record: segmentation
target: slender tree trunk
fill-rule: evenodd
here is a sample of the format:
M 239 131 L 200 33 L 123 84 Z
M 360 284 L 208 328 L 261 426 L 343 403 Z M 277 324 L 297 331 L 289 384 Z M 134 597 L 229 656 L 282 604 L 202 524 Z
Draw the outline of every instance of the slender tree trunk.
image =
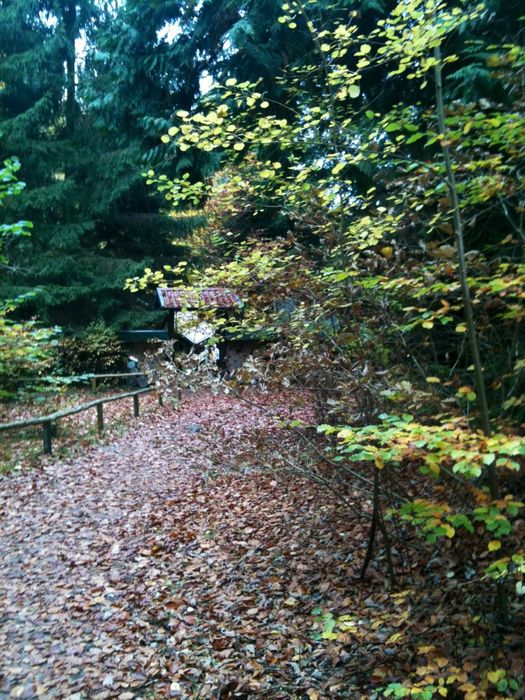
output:
M 434 50 L 434 56 L 436 60 L 435 70 L 436 110 L 449 191 L 451 196 L 457 257 L 464 310 L 474 370 L 475 384 L 480 412 L 482 429 L 487 436 L 492 435 L 483 369 L 481 361 L 468 278 L 465 255 L 463 225 L 462 215 L 450 150 L 447 139 L 447 128 L 445 122 L 445 113 L 443 93 L 442 58 L 439 44 Z M 508 603 L 505 579 L 501 579 L 496 582 L 496 601 L 499 620 L 504 627 L 508 624 Z M 489 486 L 491 498 L 497 500 L 499 492 L 498 479 L 495 464 L 491 464 L 488 468 Z
M 66 41 L 66 52 L 65 56 L 66 76 L 66 90 L 65 109 L 66 129 L 68 138 L 73 134 L 75 129 L 77 112 L 76 93 L 76 51 L 75 42 L 78 37 L 78 32 L 77 11 L 75 2 L 69 2 L 64 5 L 63 14 L 64 30 Z
M 377 530 L 381 531 L 385 548 L 388 574 L 392 587 L 396 587 L 396 577 L 393 563 L 390 538 L 382 516 L 380 494 L 380 471 L 375 467 L 374 477 L 373 500 L 373 509 L 372 518 L 368 541 L 367 549 L 359 578 L 362 581 L 373 558 L 374 547 Z
M 367 549 L 359 577 L 360 581 L 364 580 L 369 565 L 372 560 L 375 540 L 379 517 L 378 500 L 379 502 L 379 483 L 377 469 L 374 478 L 373 505 L 372 519 L 368 539 Z
M 472 302 L 468 280 L 467 266 L 465 256 L 463 222 L 456 180 L 453 168 L 450 150 L 447 140 L 447 128 L 445 122 L 445 113 L 443 93 L 442 60 L 441 50 L 438 45 L 434 50 L 434 56 L 436 60 L 435 71 L 436 110 L 447 179 L 452 205 L 453 219 L 459 275 L 466 323 L 474 371 L 474 376 L 482 427 L 485 434 L 490 437 L 492 431 L 489 414 L 484 375 L 480 355 Z M 493 499 L 497 499 L 499 490 L 495 465 L 490 465 L 488 469 L 490 494 Z

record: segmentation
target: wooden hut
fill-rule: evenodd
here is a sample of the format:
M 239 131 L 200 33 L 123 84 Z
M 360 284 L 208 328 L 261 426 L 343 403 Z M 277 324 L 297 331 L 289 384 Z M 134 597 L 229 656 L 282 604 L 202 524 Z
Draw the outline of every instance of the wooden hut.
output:
M 175 289 L 163 288 L 157 289 L 155 304 L 157 308 L 166 309 L 168 313 L 167 320 L 167 330 L 169 338 L 179 340 L 184 345 L 199 349 L 204 348 L 206 341 L 215 335 L 215 329 L 213 324 L 199 317 L 199 312 L 211 310 L 217 311 L 225 317 L 229 317 L 242 311 L 243 304 L 238 294 L 230 289 L 215 287 L 211 288 L 179 288 Z M 219 353 L 218 366 L 223 371 L 230 371 L 240 368 L 244 358 L 253 350 L 254 343 L 248 344 L 241 339 L 224 338 L 217 346 Z
M 167 326 L 168 336 L 174 338 L 181 335 L 194 344 L 195 342 L 188 330 L 191 325 L 189 313 L 193 313 L 197 317 L 199 311 L 212 309 L 221 311 L 227 316 L 233 312 L 239 312 L 242 308 L 242 301 L 237 293 L 225 288 L 214 287 L 201 289 L 189 288 L 179 288 L 175 289 L 165 288 L 158 288 L 156 294 L 155 307 L 168 310 Z M 207 337 L 211 337 L 213 331 Z M 206 332 L 203 327 L 202 332 Z M 204 338 L 201 342 L 208 338 Z

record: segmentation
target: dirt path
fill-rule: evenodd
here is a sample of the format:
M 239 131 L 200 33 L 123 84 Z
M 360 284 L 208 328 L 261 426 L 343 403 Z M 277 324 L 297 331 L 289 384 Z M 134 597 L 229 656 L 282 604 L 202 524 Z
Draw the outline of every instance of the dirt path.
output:
M 146 417 L 113 444 L 96 447 L 74 461 L 43 462 L 43 468 L 4 478 L 0 483 L 0 698 L 83 698 L 260 697 L 272 688 L 273 697 L 301 697 L 326 674 L 302 667 L 302 653 L 311 651 L 311 609 L 328 585 L 322 582 L 330 568 L 345 566 L 344 554 L 333 554 L 332 505 L 297 480 L 285 485 L 256 471 L 256 434 L 262 429 L 272 429 L 267 416 L 223 396 L 200 403 L 190 400 L 179 413 L 165 407 Z M 227 469 L 228 454 L 241 456 L 242 471 L 232 474 Z
M 149 531 L 151 511 L 159 503 L 190 487 L 198 476 L 179 459 L 174 447 L 177 437 L 171 427 L 172 415 L 156 416 L 112 445 L 98 447 L 74 462 L 51 463 L 41 472 L 4 480 L 1 496 L 0 550 L 2 554 L 0 581 L 1 630 L 0 697 L 78 697 L 99 697 L 86 692 L 86 687 L 113 688 L 120 680 L 144 682 L 138 669 L 145 664 L 140 652 L 142 648 L 149 654 L 152 639 L 128 611 L 122 584 L 133 588 L 134 573 L 141 559 L 139 551 Z M 138 650 L 126 649 L 126 642 Z M 127 633 L 123 641 L 123 623 Z

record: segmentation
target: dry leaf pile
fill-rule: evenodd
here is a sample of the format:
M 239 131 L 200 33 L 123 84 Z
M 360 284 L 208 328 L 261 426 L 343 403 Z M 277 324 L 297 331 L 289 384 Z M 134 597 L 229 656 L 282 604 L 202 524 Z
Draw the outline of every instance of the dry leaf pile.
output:
M 100 700 L 146 698 L 373 698 L 372 688 L 401 677 L 420 663 L 427 669 L 448 666 L 468 620 L 442 591 L 410 589 L 394 596 L 387 594 L 382 563 L 376 561 L 365 584 L 355 581 L 366 546 L 367 526 L 315 485 L 297 476 L 260 471 L 257 450 L 263 431 L 284 446 L 289 438 L 273 415 L 310 420 L 313 414 L 303 396 L 290 405 L 290 394 L 260 396 L 264 411 L 229 396 L 196 395 L 185 399 L 179 411 L 168 405 L 130 423 L 125 434 L 111 443 L 89 448 L 82 456 L 71 459 L 39 458 L 39 467 L 1 478 L 0 488 L 0 699 L 60 698 Z M 331 610 L 347 618 L 337 634 L 321 639 Z M 467 650 L 462 661 L 470 663 L 476 649 Z

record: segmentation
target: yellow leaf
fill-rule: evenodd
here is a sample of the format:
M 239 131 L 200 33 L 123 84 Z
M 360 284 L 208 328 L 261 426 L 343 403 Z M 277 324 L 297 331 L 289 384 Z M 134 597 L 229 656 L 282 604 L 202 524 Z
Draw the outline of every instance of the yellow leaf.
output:
M 434 661 L 438 667 L 439 668 L 443 668 L 449 664 L 449 659 L 448 659 L 444 657 L 437 657 Z
M 161 141 L 164 143 L 169 143 L 170 141 L 169 135 L 165 134 L 161 136 Z
M 426 378 L 427 383 L 440 383 L 441 380 L 437 377 L 431 376 L 427 377 Z
M 395 633 L 389 637 L 386 641 L 386 644 L 394 644 L 400 640 L 403 636 L 403 634 L 399 632 Z
M 237 151 L 242 151 L 244 148 L 245 147 L 243 143 L 239 142 L 238 142 L 234 144 L 233 148 Z
M 454 537 L 455 531 L 455 529 L 451 526 L 447 524 L 443 524 L 443 528 L 445 529 L 445 533 L 448 538 L 450 538 Z
M 434 324 L 433 321 L 425 320 L 427 321 L 423 321 L 422 326 L 423 328 L 428 329 L 432 329 Z
M 503 670 L 499 669 L 488 673 L 487 677 L 490 682 L 494 684 L 497 684 L 501 678 L 505 676 L 505 672 Z
M 471 693 L 476 691 L 476 689 L 474 685 L 470 683 L 466 682 L 459 686 L 459 690 L 463 691 L 466 693 Z
M 426 654 L 430 652 L 435 650 L 435 646 L 431 645 L 427 645 L 429 646 L 422 646 L 418 647 L 417 652 L 420 654 Z
M 497 540 L 493 540 L 489 542 L 488 546 L 488 550 L 492 552 L 499 550 L 501 547 L 501 541 Z
M 338 163 L 332 168 L 331 172 L 335 175 L 342 171 L 345 167 L 346 164 L 344 163 Z
M 458 333 L 465 333 L 467 330 L 467 328 L 465 324 L 461 323 L 456 326 L 455 331 Z
M 393 247 L 391 246 L 384 246 L 384 247 L 380 249 L 381 254 L 387 259 L 391 259 L 393 255 Z

